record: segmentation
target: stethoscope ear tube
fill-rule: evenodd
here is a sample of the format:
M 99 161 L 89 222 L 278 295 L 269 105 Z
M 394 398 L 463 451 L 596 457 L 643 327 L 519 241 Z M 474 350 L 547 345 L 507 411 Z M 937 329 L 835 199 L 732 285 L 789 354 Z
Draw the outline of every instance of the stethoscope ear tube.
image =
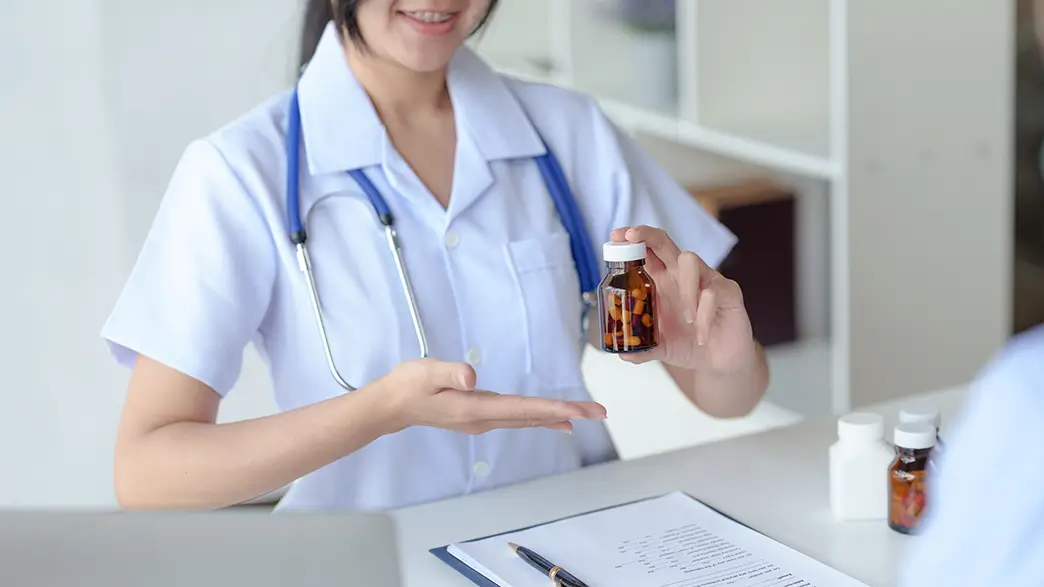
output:
M 298 261 L 300 267 L 306 278 L 310 294 L 311 303 L 329 369 L 336 382 L 347 391 L 356 391 L 355 387 L 346 382 L 339 372 L 336 366 L 325 325 L 315 278 L 310 258 L 306 244 L 302 242 L 296 245 Z
M 390 221 L 385 227 L 386 237 L 395 262 L 401 285 L 407 301 L 419 348 L 419 358 L 427 358 L 429 351 L 427 341 L 412 285 L 401 254 L 401 246 L 393 226 Z
M 288 230 L 291 242 L 295 245 L 299 268 L 305 276 L 312 308 L 328 367 L 337 384 L 347 391 L 355 391 L 356 387 L 348 383 L 337 368 L 326 327 L 316 280 L 307 246 L 307 236 L 300 216 L 300 153 L 301 119 L 298 94 L 295 88 L 291 95 L 288 111 L 287 139 L 286 146 L 287 168 L 286 186 Z M 380 193 L 361 170 L 354 170 L 349 172 L 367 196 L 377 216 L 378 221 L 384 226 L 388 245 L 393 257 L 410 312 L 419 348 L 420 358 L 427 358 L 429 350 L 414 291 L 402 258 L 401 246 L 394 228 L 394 217 Z
M 299 266 L 306 278 L 312 307 L 327 363 L 332 376 L 339 385 L 347 391 L 353 391 L 357 389 L 347 382 L 337 369 L 326 328 L 316 281 L 306 243 L 302 242 L 296 245 Z M 419 358 L 427 358 L 429 351 L 427 341 L 412 285 L 401 254 L 401 247 L 393 226 L 387 225 L 385 229 L 386 238 L 396 266 L 401 286 L 406 298 L 419 348 Z

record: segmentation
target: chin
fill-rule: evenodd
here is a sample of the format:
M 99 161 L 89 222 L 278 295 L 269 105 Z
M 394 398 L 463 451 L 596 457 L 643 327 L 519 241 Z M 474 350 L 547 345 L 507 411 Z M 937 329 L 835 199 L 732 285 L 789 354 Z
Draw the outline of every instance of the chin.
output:
M 431 73 L 441 71 L 448 67 L 452 59 L 454 52 L 448 52 L 440 51 L 438 52 L 416 53 L 399 56 L 396 60 L 400 65 L 410 70 L 420 73 Z

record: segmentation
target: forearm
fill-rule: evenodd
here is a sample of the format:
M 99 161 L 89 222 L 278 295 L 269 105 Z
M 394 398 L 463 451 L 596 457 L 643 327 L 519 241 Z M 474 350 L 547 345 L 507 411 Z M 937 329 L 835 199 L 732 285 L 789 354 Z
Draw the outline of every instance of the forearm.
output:
M 363 447 L 395 429 L 389 408 L 381 405 L 382 393 L 373 387 L 364 387 L 357 391 L 293 411 L 251 420 L 221 424 L 178 422 L 149 432 L 132 442 L 122 443 L 117 459 L 116 484 L 118 501 L 126 508 L 148 508 L 209 509 L 234 505 L 278 489 Z
M 665 367 L 683 393 L 702 410 L 710 415 L 721 418 L 733 418 L 745 416 L 753 410 L 763 397 L 768 385 L 769 372 L 763 348 L 755 341 L 750 361 L 740 369 L 728 374 L 718 374 L 713 372 L 666 365 Z

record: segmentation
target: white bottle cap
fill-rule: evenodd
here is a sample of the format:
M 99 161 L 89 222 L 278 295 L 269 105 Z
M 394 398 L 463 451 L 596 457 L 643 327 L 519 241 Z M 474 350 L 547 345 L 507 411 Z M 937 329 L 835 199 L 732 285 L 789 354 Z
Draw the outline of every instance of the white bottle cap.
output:
M 838 421 L 838 436 L 841 440 L 872 441 L 880 439 L 884 436 L 884 425 L 882 416 L 873 413 L 855 412 L 841 417 Z
M 920 404 L 903 407 L 900 411 L 898 419 L 900 423 L 926 423 L 930 424 L 936 428 L 939 428 L 941 424 L 941 418 L 939 409 L 929 405 Z
M 901 423 L 896 426 L 894 432 L 894 444 L 899 447 L 909 449 L 925 449 L 934 447 L 936 443 L 937 432 L 934 426 L 930 424 L 922 422 L 915 423 Z
M 634 243 L 620 242 L 606 242 L 603 246 L 603 257 L 605 262 L 626 262 L 644 260 L 647 253 L 645 242 Z

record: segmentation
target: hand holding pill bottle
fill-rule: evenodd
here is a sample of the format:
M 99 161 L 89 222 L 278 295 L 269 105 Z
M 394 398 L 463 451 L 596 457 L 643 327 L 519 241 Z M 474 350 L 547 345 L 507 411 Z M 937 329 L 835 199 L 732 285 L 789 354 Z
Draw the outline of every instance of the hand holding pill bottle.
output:
M 646 351 L 657 347 L 656 315 L 655 311 L 656 291 L 654 282 L 645 270 L 647 252 L 646 243 L 608 242 L 603 245 L 603 257 L 608 270 L 598 289 L 599 309 L 603 350 L 612 353 L 625 353 Z

